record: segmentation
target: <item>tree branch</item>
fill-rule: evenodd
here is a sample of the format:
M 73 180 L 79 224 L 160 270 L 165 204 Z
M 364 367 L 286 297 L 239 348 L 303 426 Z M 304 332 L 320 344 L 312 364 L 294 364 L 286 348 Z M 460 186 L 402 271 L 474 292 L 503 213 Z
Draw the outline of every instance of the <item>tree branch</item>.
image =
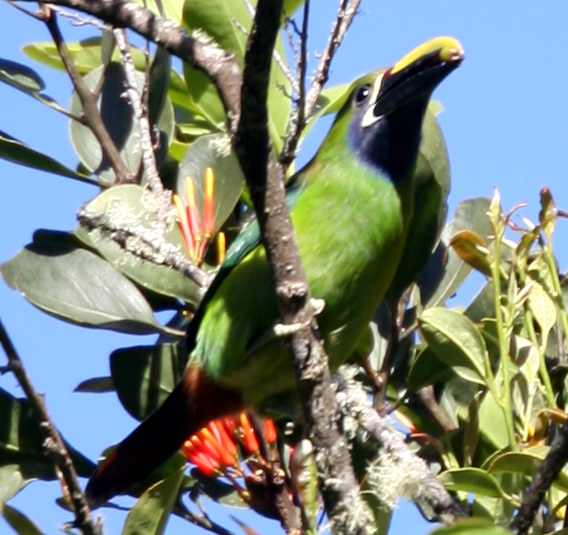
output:
M 156 43 L 191 66 L 205 73 L 216 87 L 229 118 L 230 131 L 234 133 L 239 120 L 241 77 L 240 71 L 233 55 L 212 44 L 205 43 L 188 35 L 180 26 L 165 18 L 154 15 L 151 11 L 131 1 L 125 0 L 22 0 L 26 1 L 37 1 L 41 4 L 51 4 L 72 8 L 96 17 L 115 27 L 131 29 L 146 39 Z
M 558 476 L 568 460 L 568 421 L 566 421 L 559 430 L 558 435 L 551 446 L 548 454 L 542 463 L 537 473 L 534 477 L 515 518 L 511 525 L 511 529 L 516 531 L 518 535 L 523 535 L 527 534 L 546 493 Z
M 68 488 L 76 519 L 76 525 L 85 535 L 101 535 L 100 527 L 93 522 L 90 509 L 80 486 L 72 460 L 58 431 L 48 413 L 43 397 L 36 392 L 14 347 L 4 326 L 0 319 L 0 342 L 8 359 L 8 366 L 1 371 L 12 371 L 20 384 L 35 414 L 39 428 L 44 435 L 44 451 L 46 456 L 50 458 L 61 473 Z
M 349 434 L 354 436 L 359 429 L 363 429 L 379 447 L 378 458 L 379 466 L 371 466 L 367 474 L 366 478 L 373 491 L 377 493 L 381 500 L 392 508 L 396 505 L 396 501 L 400 496 L 414 501 L 429 520 L 441 521 L 447 524 L 467 515 L 461 506 L 431 472 L 426 462 L 411 450 L 402 437 L 369 403 L 367 394 L 359 382 L 354 379 L 359 367 L 344 365 L 334 376 L 333 381 L 337 386 L 336 396 L 342 414 L 343 426 Z
M 272 53 L 282 14 L 282 0 L 260 0 L 247 46 L 241 96 L 241 117 L 234 140 L 234 148 L 246 178 L 260 226 L 263 241 L 271 269 L 281 319 L 284 324 L 299 324 L 308 326 L 291 336 L 291 347 L 300 396 L 311 440 L 314 445 L 321 492 L 325 502 L 326 510 L 338 533 L 366 533 L 370 528 L 370 513 L 361 499 L 350 462 L 345 438 L 339 432 L 337 425 L 337 412 L 335 400 L 330 388 L 330 378 L 328 365 L 309 300 L 309 292 L 285 200 L 282 169 L 271 150 L 268 128 L 267 96 Z

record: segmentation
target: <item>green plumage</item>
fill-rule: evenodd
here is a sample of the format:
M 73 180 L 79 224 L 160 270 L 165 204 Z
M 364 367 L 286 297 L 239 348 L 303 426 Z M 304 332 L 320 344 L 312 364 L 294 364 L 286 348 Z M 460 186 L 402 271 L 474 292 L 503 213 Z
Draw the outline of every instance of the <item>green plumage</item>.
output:
M 357 80 L 316 156 L 294 179 L 296 187 L 291 215 L 300 253 L 312 296 L 325 302 L 318 321 L 332 371 L 348 358 L 355 349 L 396 274 L 405 245 L 413 212 L 414 193 L 413 175 L 419 148 L 422 123 L 430 95 L 439 82 L 461 62 L 463 55 L 459 42 L 450 38 L 437 38 L 416 49 L 388 70 L 376 71 Z M 191 352 L 190 363 L 182 380 L 161 406 L 123 441 L 90 479 L 86 492 L 91 503 L 97 504 L 141 481 L 179 449 L 185 440 L 211 420 L 248 407 L 269 408 L 276 397 L 295 392 L 295 380 L 290 353 L 283 339 L 270 334 L 279 321 L 274 290 L 264 249 L 257 242 L 258 233 L 253 224 L 236 242 L 196 313 L 188 332 L 188 346 Z

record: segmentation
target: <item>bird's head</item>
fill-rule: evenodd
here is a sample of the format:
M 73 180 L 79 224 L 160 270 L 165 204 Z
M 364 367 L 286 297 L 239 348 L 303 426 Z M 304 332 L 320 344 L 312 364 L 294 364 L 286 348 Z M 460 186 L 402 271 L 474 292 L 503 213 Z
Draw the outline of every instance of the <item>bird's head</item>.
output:
M 337 117 L 333 127 L 344 138 L 345 132 L 349 149 L 356 152 L 361 161 L 386 173 L 394 182 L 407 176 L 414 165 L 418 151 L 422 121 L 430 96 L 438 84 L 461 63 L 464 57 L 463 49 L 456 39 L 449 37 L 438 37 L 423 44 L 412 51 L 390 68 L 373 72 L 360 78 L 353 83 L 347 100 Z

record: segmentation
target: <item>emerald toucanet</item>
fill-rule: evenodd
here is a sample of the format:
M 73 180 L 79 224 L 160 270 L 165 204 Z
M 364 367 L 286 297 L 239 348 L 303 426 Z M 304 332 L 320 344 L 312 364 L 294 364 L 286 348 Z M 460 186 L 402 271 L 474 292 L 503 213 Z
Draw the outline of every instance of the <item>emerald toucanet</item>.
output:
M 303 264 L 312 295 L 325 303 L 318 322 L 332 373 L 347 359 L 356 347 L 394 278 L 403 250 L 413 210 L 413 173 L 419 147 L 422 121 L 432 91 L 464 59 L 460 42 L 448 37 L 440 37 L 421 45 L 389 69 L 373 72 L 357 80 L 316 155 L 295 177 L 300 187 L 291 215 Z M 141 481 L 177 451 L 188 437 L 212 420 L 251 407 L 268 406 L 279 396 L 295 391 L 295 378 L 288 348 L 281 339 L 267 337 L 278 321 L 278 309 L 264 249 L 257 242 L 254 231 L 245 232 L 230 250 L 224 265 L 206 294 L 189 328 L 188 347 L 191 353 L 189 364 L 181 381 L 161 406 L 123 441 L 100 466 L 88 483 L 86 493 L 91 504 L 97 505 Z

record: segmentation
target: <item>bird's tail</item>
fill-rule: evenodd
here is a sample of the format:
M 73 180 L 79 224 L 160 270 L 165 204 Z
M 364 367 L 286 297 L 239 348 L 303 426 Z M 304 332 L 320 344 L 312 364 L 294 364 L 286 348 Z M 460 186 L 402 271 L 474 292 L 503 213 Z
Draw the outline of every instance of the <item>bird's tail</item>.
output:
M 86 495 L 91 506 L 95 507 L 106 502 L 114 496 L 127 491 L 134 485 L 142 481 L 176 452 L 190 436 L 213 420 L 243 410 L 240 394 L 215 384 L 200 371 L 197 366 L 190 366 L 186 371 L 182 380 L 159 408 L 120 443 L 111 455 L 100 465 L 87 484 Z

